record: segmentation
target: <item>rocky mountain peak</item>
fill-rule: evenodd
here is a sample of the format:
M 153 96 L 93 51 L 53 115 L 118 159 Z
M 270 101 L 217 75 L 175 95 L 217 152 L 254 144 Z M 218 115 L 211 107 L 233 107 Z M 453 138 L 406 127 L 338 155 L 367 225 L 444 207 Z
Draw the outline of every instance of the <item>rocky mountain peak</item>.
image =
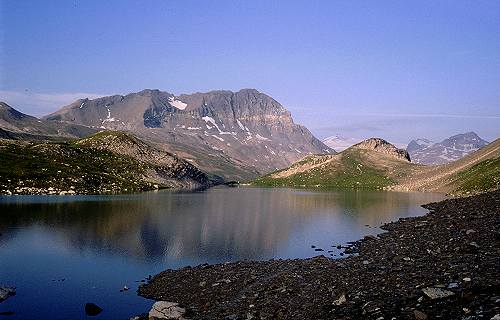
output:
M 488 142 L 479 137 L 475 132 L 467 132 L 449 137 L 440 142 L 435 142 L 425 139 L 417 139 L 410 142 L 407 149 L 415 163 L 433 165 L 442 164 L 457 160 L 472 152 L 473 152 L 483 147 L 488 144 Z
M 442 141 L 441 144 L 446 145 L 451 147 L 451 146 L 459 144 L 470 144 L 472 148 L 473 147 L 480 147 L 488 143 L 488 142 L 482 139 L 474 132 L 466 132 L 468 133 L 458 134 L 450 137 Z
M 389 155 L 400 160 L 406 161 L 410 162 L 410 156 L 406 150 L 397 148 L 397 147 L 385 140 L 380 138 L 370 138 L 359 143 L 353 146 L 353 148 L 368 150 L 372 150 L 378 152 Z

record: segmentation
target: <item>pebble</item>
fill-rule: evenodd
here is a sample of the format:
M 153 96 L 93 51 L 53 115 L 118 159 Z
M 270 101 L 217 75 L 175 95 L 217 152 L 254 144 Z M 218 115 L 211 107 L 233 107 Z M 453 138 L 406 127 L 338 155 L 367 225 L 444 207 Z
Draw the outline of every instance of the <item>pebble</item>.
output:
M 333 304 L 339 306 L 347 302 L 347 300 L 345 294 L 342 294 L 339 298 L 334 301 Z

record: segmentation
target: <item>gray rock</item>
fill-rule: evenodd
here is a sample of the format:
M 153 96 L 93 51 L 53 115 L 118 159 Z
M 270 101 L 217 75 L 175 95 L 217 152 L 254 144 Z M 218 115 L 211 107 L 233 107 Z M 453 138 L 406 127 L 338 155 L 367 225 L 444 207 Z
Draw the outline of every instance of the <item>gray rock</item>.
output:
M 438 288 L 427 287 L 427 288 L 422 289 L 423 293 L 429 297 L 431 299 L 439 299 L 449 297 L 454 295 L 454 293 L 450 291 L 444 289 Z
M 16 294 L 15 288 L 7 287 L 0 287 L 0 302 L 1 302 Z
M 153 304 L 152 308 L 149 312 L 149 318 L 154 320 L 159 319 L 174 319 L 185 320 L 188 319 L 184 317 L 185 312 L 184 308 L 179 307 L 178 303 L 172 302 L 162 301 L 158 301 Z
M 347 302 L 347 300 L 345 294 L 342 294 L 338 299 L 333 302 L 333 304 L 339 306 Z

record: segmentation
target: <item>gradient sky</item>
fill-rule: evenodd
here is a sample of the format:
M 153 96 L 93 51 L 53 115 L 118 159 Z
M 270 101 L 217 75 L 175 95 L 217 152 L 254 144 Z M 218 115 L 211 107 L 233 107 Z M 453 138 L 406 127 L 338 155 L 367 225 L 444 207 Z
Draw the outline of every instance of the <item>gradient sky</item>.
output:
M 473 130 L 488 140 L 500 137 L 500 1 L 461 0 L 375 1 L 57 1 L 0 0 L 0 98 L 21 111 L 39 116 L 50 112 L 80 97 L 136 92 L 146 88 L 156 88 L 176 94 L 223 89 L 255 88 L 272 96 L 290 110 L 296 121 L 306 125 L 320 138 L 335 134 L 360 138 L 380 136 L 398 143 L 407 143 L 411 138 L 424 137 L 439 140 L 454 134 Z

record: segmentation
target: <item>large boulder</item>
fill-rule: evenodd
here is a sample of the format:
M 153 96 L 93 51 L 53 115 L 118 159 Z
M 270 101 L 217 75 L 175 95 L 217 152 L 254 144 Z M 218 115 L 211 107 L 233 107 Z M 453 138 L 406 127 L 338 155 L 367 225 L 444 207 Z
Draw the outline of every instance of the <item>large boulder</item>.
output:
M 162 301 L 158 301 L 154 303 L 149 313 L 149 320 L 165 319 L 169 319 L 188 320 L 184 316 L 185 312 L 184 308 L 179 307 L 178 303 L 172 302 Z

